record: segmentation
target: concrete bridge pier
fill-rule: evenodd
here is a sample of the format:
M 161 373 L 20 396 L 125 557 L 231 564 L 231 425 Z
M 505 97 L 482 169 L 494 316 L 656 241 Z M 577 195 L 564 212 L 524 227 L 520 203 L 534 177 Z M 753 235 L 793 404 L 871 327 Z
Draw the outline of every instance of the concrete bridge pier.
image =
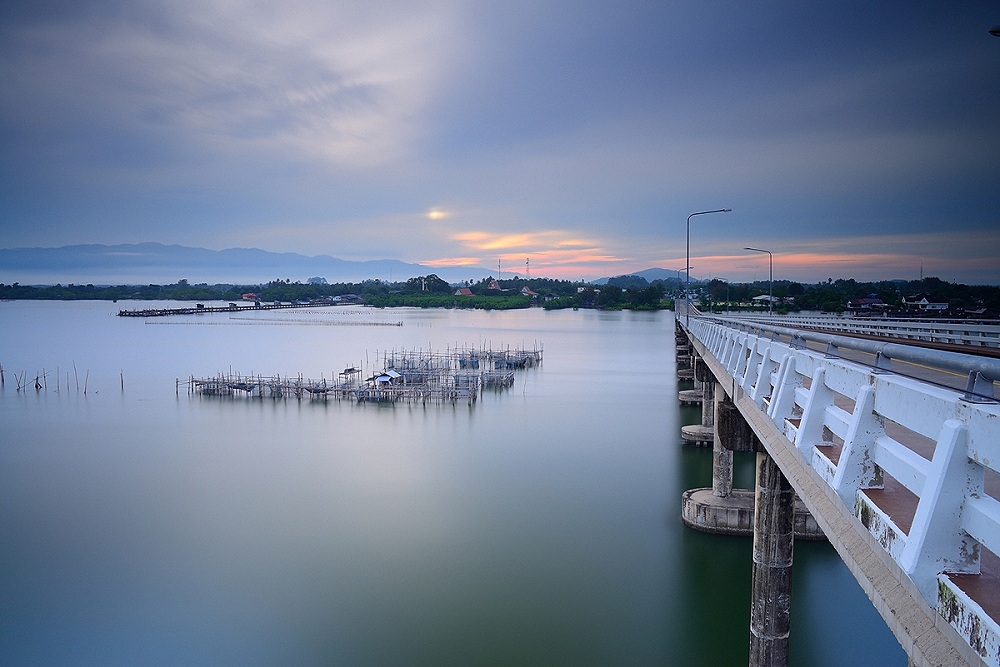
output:
M 678 379 L 683 380 L 693 379 L 693 370 L 692 357 L 693 353 L 687 335 L 682 329 L 678 328 L 675 333 L 676 351 L 676 362 Z
M 712 487 L 691 489 L 684 492 L 681 499 L 681 516 L 685 524 L 692 528 L 711 533 L 748 536 L 753 535 L 755 492 L 749 489 L 734 489 L 733 480 L 734 452 L 762 452 L 760 442 L 726 390 L 725 385 L 720 384 L 704 360 L 694 353 L 691 358 L 694 377 L 702 383 L 702 424 L 682 426 L 682 436 L 685 441 L 712 447 L 713 455 Z M 824 539 L 824 534 L 800 501 L 794 503 L 794 530 L 799 539 Z M 680 329 L 677 340 L 687 340 Z M 681 396 L 681 402 L 694 403 Z
M 698 359 L 695 366 L 696 379 L 702 383 L 702 425 L 708 427 L 714 428 L 715 420 L 715 402 L 714 400 L 717 381 L 702 360 Z
M 769 454 L 759 451 L 757 458 L 754 523 L 750 634 L 750 667 L 786 667 L 789 663 L 789 638 L 792 564 L 794 535 L 794 493 L 789 482 Z
M 694 365 L 694 374 L 695 392 L 699 395 L 702 408 L 702 417 L 701 424 L 687 425 L 682 427 L 681 432 L 683 439 L 698 446 L 711 446 L 715 432 L 715 409 L 714 398 L 716 381 L 709 368 L 700 357 L 693 357 Z M 682 392 L 680 399 L 684 400 L 683 394 L 689 392 Z
M 712 495 L 719 498 L 727 498 L 732 495 L 733 487 L 733 450 L 723 446 L 723 440 L 720 425 L 715 424 L 720 410 L 720 403 L 724 403 L 728 398 L 722 386 L 716 382 L 713 386 L 714 393 L 713 408 L 713 423 L 716 427 L 713 439 L 713 472 Z

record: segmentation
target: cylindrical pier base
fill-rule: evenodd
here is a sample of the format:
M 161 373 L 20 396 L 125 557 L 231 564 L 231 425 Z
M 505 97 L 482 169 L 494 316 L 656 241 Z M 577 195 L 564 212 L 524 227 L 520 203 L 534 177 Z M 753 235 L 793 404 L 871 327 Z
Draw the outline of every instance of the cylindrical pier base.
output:
M 692 389 L 678 391 L 678 400 L 681 405 L 700 405 L 703 400 L 702 392 Z
M 722 497 L 715 495 L 711 488 L 698 488 L 685 491 L 681 498 L 681 517 L 686 526 L 707 533 L 752 537 L 754 529 L 754 514 L 755 494 L 754 490 L 742 489 L 734 489 L 728 496 Z M 800 500 L 796 500 L 795 509 L 794 531 L 796 540 L 825 540 L 825 535 Z
M 699 424 L 682 426 L 681 431 L 681 436 L 684 441 L 699 446 L 708 447 L 712 445 L 714 438 L 714 427 L 706 426 Z
M 757 454 L 757 471 L 755 505 L 750 632 L 750 667 L 786 667 L 789 663 L 789 639 L 792 559 L 793 545 L 794 493 L 788 481 L 772 458 L 764 451 Z

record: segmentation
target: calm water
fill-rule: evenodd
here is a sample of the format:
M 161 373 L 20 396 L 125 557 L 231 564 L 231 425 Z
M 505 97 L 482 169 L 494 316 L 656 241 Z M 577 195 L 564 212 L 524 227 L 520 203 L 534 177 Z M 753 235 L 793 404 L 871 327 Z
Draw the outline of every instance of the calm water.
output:
M 0 410 L 0 664 L 202 664 L 473 665 L 747 664 L 751 541 L 705 535 L 682 528 L 678 500 L 683 489 L 711 484 L 711 453 L 681 446 L 679 427 L 698 420 L 699 412 L 677 406 L 672 313 L 328 309 L 137 320 L 115 317 L 118 308 L 141 304 L 10 302 L 0 304 L 0 361 L 6 372 Z M 519 372 L 513 389 L 484 395 L 478 404 L 412 406 L 209 398 L 175 392 L 175 378 L 229 371 L 326 377 L 351 364 L 374 370 L 376 351 L 450 346 L 545 347 L 542 367 Z M 834 552 L 825 544 L 797 543 L 793 592 L 793 663 L 803 665 L 906 664 L 905 655 Z M 16 392 L 14 374 L 45 369 L 47 389 Z M 736 483 L 752 485 L 752 462 L 743 459 Z

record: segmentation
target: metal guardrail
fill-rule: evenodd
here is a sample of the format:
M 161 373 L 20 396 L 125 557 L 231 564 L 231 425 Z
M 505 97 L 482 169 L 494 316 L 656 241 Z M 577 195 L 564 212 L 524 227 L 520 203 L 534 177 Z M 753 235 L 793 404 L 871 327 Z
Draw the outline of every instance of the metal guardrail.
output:
M 737 385 L 769 419 L 808 466 L 812 467 L 917 587 L 927 603 L 992 667 L 1000 667 L 1000 625 L 953 575 L 979 573 L 984 550 L 1000 556 L 1000 501 L 985 492 L 984 471 L 1000 472 L 1000 403 L 978 402 L 955 391 L 852 362 L 795 344 L 796 340 L 809 339 L 914 361 L 932 359 L 936 364 L 1000 377 L 1000 363 L 976 357 L 740 322 L 698 317 L 690 319 L 689 331 L 729 373 L 735 390 Z M 879 506 L 879 492 L 890 486 L 913 499 L 912 517 Z M 790 343 L 774 339 L 776 333 L 794 335 Z
M 819 328 L 834 331 L 917 340 L 930 342 L 967 345 L 974 347 L 1000 347 L 1000 324 L 991 321 L 973 320 L 950 320 L 863 318 L 822 316 L 780 316 L 765 319 L 758 315 L 739 315 L 726 316 L 735 321 L 747 321 L 782 326 Z
M 971 398 L 994 399 L 993 382 L 1000 382 L 1000 359 L 894 343 L 862 339 L 793 328 L 746 319 L 700 316 L 706 320 L 719 322 L 756 335 L 770 334 L 788 337 L 792 346 L 803 345 L 806 341 L 825 345 L 828 353 L 835 354 L 839 349 L 856 351 L 874 355 L 876 359 L 875 367 L 887 371 L 892 360 L 930 367 L 962 375 L 968 378 L 967 393 Z

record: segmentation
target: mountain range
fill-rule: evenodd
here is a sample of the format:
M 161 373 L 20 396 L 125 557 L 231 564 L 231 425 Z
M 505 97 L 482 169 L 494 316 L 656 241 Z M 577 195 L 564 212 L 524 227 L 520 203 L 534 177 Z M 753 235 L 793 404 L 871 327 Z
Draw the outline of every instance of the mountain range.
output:
M 136 244 L 103 245 L 99 244 L 72 245 L 50 248 L 0 248 L 0 283 L 47 284 L 171 284 L 183 279 L 192 283 L 259 284 L 278 279 L 305 282 L 310 278 L 321 277 L 330 282 L 360 282 L 365 280 L 404 281 L 413 277 L 435 274 L 452 284 L 497 276 L 495 270 L 482 267 L 435 267 L 387 259 L 364 261 L 344 260 L 326 255 L 310 256 L 294 253 L 277 253 L 254 248 L 235 248 L 219 250 L 147 242 Z M 676 272 L 669 269 L 651 268 L 634 274 L 650 281 L 677 278 Z M 522 275 L 504 271 L 502 278 Z M 606 284 L 608 277 L 592 281 L 596 284 Z
M 434 273 L 448 282 L 473 281 L 494 275 L 494 271 L 479 267 L 433 267 L 393 260 L 350 261 L 324 255 L 308 256 L 295 253 L 278 253 L 252 248 L 235 248 L 218 250 L 148 242 L 136 244 L 106 245 L 94 244 L 65 246 L 53 248 L 22 248 L 0 249 L 0 282 L 32 284 L 82 283 L 103 284 L 169 284 L 185 279 L 192 283 L 260 284 L 276 279 L 306 282 L 311 277 L 323 277 L 329 282 L 359 282 L 369 279 L 398 281 Z

